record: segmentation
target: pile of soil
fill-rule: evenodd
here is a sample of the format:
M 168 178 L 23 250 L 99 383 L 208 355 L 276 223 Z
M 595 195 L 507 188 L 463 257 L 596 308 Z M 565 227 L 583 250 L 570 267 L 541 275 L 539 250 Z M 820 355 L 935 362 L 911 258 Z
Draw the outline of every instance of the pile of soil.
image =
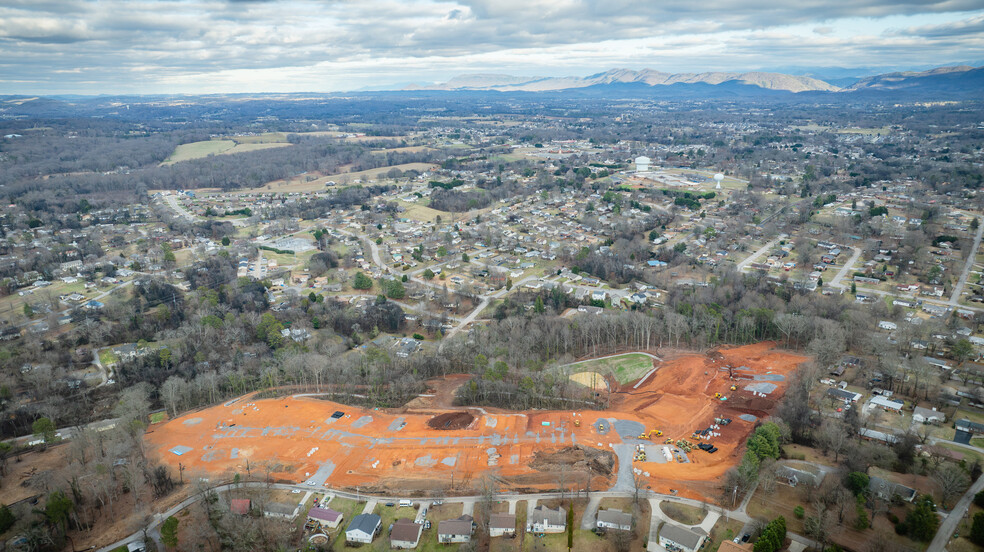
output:
M 528 466 L 539 471 L 548 472 L 559 471 L 564 468 L 568 468 L 574 471 L 588 472 L 606 477 L 612 474 L 615 464 L 615 455 L 610 451 L 574 446 L 565 448 L 553 453 L 547 453 L 539 451 L 534 453 L 534 457 Z
M 761 417 L 765 415 L 774 408 L 776 403 L 773 399 L 763 397 L 739 395 L 734 395 L 721 405 L 745 413 L 754 414 Z
M 427 424 L 430 428 L 438 430 L 458 430 L 463 429 L 469 426 L 475 418 L 472 414 L 465 412 L 454 412 L 452 413 L 447 413 L 436 416 L 428 420 Z

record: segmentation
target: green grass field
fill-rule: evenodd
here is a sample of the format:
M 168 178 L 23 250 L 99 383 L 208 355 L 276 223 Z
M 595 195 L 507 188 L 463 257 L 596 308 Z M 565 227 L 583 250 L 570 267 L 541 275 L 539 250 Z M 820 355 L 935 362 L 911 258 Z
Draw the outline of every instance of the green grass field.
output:
M 282 133 L 273 133 L 269 135 L 236 138 L 235 140 L 213 140 L 194 142 L 177 146 L 175 150 L 168 159 L 161 164 L 168 165 L 184 161 L 203 158 L 213 155 L 244 153 L 271 148 L 291 146 L 285 140 Z
M 630 353 L 609 358 L 587 361 L 567 366 L 578 372 L 595 371 L 603 374 L 612 374 L 621 385 L 636 380 L 642 377 L 653 368 L 653 362 L 651 358 L 645 355 L 637 353 Z
M 164 161 L 163 165 L 173 164 L 179 162 L 206 157 L 210 155 L 219 154 L 230 150 L 236 146 L 235 142 L 231 140 L 209 140 L 178 145 L 175 150 L 168 159 Z

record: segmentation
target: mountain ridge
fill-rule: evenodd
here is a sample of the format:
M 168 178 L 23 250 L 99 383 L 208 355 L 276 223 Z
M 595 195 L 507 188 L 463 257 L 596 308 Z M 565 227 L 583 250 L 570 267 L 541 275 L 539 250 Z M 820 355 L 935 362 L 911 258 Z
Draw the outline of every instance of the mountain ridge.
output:
M 671 86 L 680 90 L 680 85 L 735 86 L 753 90 L 799 93 L 809 92 L 834 93 L 917 90 L 922 91 L 940 90 L 946 92 L 955 87 L 966 92 L 965 87 L 980 80 L 984 67 L 960 65 L 939 67 L 923 71 L 902 71 L 862 77 L 848 82 L 841 81 L 844 87 L 810 76 L 765 71 L 727 72 L 670 73 L 647 69 L 637 70 L 616 68 L 582 77 L 574 76 L 553 77 L 539 76 L 526 77 L 494 73 L 459 74 L 446 82 L 429 85 L 411 85 L 401 89 L 405 91 L 486 91 L 511 92 L 561 92 L 579 89 L 596 89 L 609 85 L 634 85 L 638 89 L 652 88 L 657 93 L 658 87 Z

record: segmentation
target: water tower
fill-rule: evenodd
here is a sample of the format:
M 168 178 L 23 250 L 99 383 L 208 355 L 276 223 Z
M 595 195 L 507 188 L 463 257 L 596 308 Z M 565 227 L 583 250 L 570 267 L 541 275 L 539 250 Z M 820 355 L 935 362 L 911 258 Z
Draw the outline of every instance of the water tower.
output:
M 648 172 L 650 169 L 650 165 L 651 161 L 650 158 L 643 156 L 635 158 L 636 172 Z
M 715 189 L 721 190 L 721 183 L 724 179 L 724 175 L 721 173 L 716 173 L 713 178 L 716 182 L 716 184 Z

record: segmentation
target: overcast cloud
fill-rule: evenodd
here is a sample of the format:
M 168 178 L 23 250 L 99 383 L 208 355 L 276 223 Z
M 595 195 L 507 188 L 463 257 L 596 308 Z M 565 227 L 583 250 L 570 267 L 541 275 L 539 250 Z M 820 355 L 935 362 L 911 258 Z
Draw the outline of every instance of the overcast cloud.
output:
M 399 83 L 444 81 L 461 73 L 491 72 L 531 76 L 584 75 L 618 67 L 667 71 L 757 70 L 789 66 L 892 67 L 903 68 L 946 65 L 961 61 L 984 59 L 984 0 L 919 1 L 839 0 L 707 0 L 703 2 L 665 2 L 657 0 L 342 0 L 298 1 L 4 0 L 0 5 L 0 94 L 277 92 L 350 90 Z

